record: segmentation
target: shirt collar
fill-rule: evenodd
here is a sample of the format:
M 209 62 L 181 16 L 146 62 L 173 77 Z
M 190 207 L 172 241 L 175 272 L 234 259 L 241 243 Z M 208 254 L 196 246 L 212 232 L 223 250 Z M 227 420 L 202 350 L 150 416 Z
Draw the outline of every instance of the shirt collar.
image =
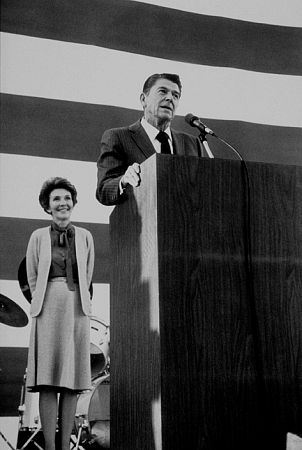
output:
M 141 120 L 141 124 L 144 129 L 152 142 L 156 139 L 156 137 L 159 132 L 159 130 L 149 123 L 148 123 L 144 117 Z M 168 135 L 170 141 L 172 142 L 171 128 L 169 126 L 168 128 L 163 131 Z
M 63 228 L 59 227 L 53 220 L 51 223 L 51 229 L 56 231 L 59 232 L 63 232 L 67 230 L 68 231 L 72 231 L 74 227 L 73 226 L 70 221 L 67 226 Z

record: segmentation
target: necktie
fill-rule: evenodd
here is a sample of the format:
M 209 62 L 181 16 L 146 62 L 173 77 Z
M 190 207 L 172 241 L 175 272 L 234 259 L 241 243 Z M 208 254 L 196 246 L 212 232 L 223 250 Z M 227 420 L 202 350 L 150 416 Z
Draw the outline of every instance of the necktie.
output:
M 169 143 L 169 137 L 166 132 L 160 131 L 156 137 L 156 138 L 161 144 L 161 153 L 164 154 L 171 154 L 171 151 Z

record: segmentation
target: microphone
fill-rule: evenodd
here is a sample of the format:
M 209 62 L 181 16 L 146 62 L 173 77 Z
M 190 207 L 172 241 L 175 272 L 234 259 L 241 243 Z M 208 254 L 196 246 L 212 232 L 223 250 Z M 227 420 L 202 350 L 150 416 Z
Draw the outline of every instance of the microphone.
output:
M 199 137 L 199 138 L 208 154 L 210 158 L 214 158 L 214 157 L 208 146 L 207 140 L 206 139 L 204 135 L 209 134 L 213 136 L 226 145 L 235 153 L 242 162 L 244 162 L 244 160 L 241 154 L 230 144 L 222 138 L 215 134 L 213 130 L 212 130 L 206 125 L 196 116 L 190 113 L 189 113 L 185 116 L 185 120 L 190 126 L 198 128 L 201 133 Z
M 209 134 L 213 136 L 216 136 L 214 132 L 201 121 L 201 119 L 194 115 L 190 113 L 185 116 L 185 120 L 190 126 L 198 128 L 201 133 L 205 134 Z

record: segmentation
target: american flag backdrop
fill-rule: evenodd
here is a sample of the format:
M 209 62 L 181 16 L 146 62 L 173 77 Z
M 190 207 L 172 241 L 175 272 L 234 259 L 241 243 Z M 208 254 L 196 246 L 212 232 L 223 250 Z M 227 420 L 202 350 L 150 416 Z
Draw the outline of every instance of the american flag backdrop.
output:
M 89 229 L 94 236 L 96 251 L 93 304 L 93 313 L 109 324 L 109 215 L 113 208 L 102 206 L 95 201 L 96 165 L 101 135 L 105 129 L 130 124 L 142 116 L 139 98 L 144 80 L 152 73 L 167 72 L 179 74 L 183 84 L 183 93 L 173 125 L 176 129 L 196 134 L 184 121 L 184 116 L 190 112 L 197 115 L 220 136 L 234 146 L 246 160 L 282 164 L 302 165 L 302 8 L 300 0 L 165 0 L 151 1 L 109 0 L 1 0 L 1 115 L 0 208 L 1 247 L 0 262 L 0 292 L 18 304 L 29 317 L 29 304 L 20 290 L 17 274 L 31 231 L 50 222 L 38 203 L 38 194 L 43 181 L 52 176 L 67 177 L 78 188 L 78 203 L 73 214 L 73 221 Z M 0 430 L 3 419 L 17 416 L 23 376 L 25 371 L 30 325 L 30 317 L 28 325 L 21 328 L 0 324 L 0 399 Z M 235 158 L 229 149 L 210 137 L 209 145 L 216 158 Z

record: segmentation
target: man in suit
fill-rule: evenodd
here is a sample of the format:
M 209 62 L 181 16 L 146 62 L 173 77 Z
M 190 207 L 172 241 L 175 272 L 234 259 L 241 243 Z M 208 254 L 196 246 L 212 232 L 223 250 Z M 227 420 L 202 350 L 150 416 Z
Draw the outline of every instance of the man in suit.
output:
M 182 86 L 178 75 L 164 73 L 151 75 L 144 84 L 140 99 L 144 112 L 143 118 L 130 126 L 106 130 L 102 136 L 100 156 L 97 163 L 98 175 L 96 196 L 100 203 L 107 205 L 114 205 L 126 199 L 126 186 L 138 187 L 140 183 L 140 164 L 156 152 L 192 156 L 201 156 L 201 146 L 199 140 L 191 135 L 171 130 L 170 125 L 178 105 L 181 96 Z

